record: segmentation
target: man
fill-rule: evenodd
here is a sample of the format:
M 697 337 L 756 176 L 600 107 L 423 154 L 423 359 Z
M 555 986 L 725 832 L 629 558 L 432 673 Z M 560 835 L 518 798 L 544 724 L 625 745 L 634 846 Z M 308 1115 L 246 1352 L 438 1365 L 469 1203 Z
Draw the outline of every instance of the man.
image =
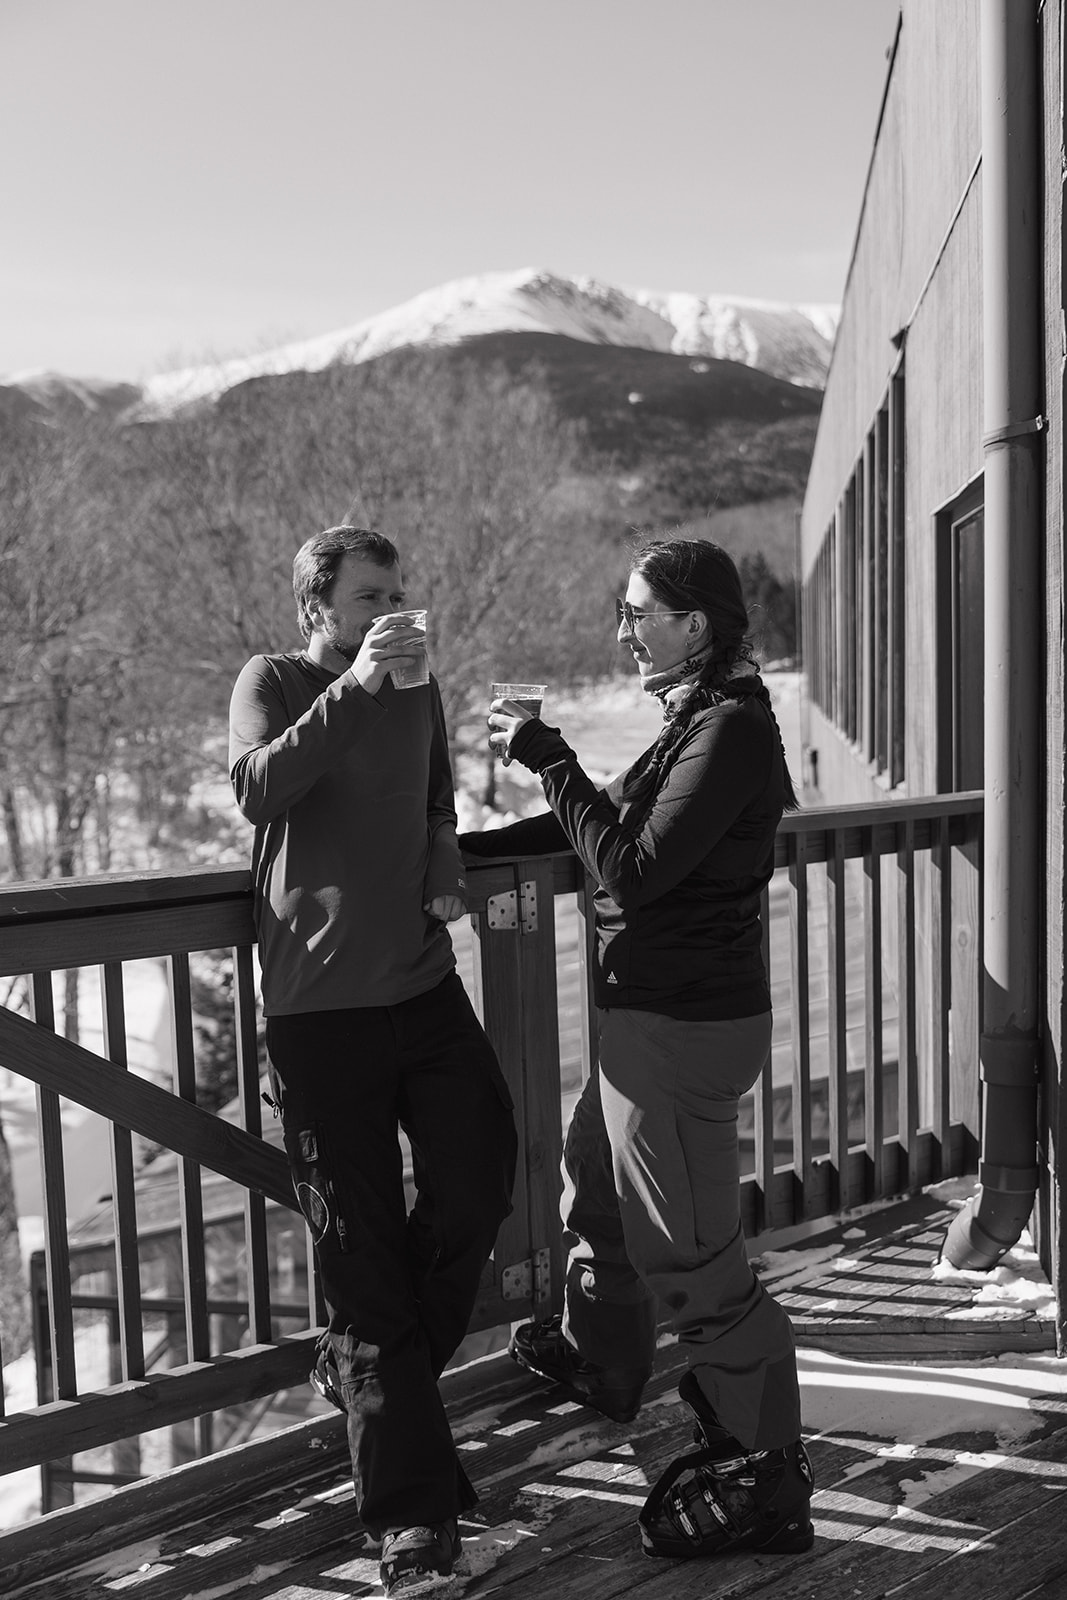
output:
M 510 1203 L 516 1147 L 510 1094 L 458 976 L 446 924 L 465 912 L 465 893 L 442 708 L 436 681 L 398 691 L 389 669 L 410 665 L 426 647 L 423 635 L 397 615 L 405 600 L 397 549 L 380 534 L 341 525 L 309 539 L 294 558 L 293 583 L 304 650 L 251 658 L 234 685 L 230 718 L 230 771 L 238 806 L 255 828 L 252 861 L 268 1052 L 296 1192 L 312 1232 L 330 1322 L 312 1381 L 347 1412 L 357 1509 L 371 1539 L 382 1541 L 381 1574 L 387 1593 L 422 1573 L 450 1573 L 460 1550 L 456 1517 L 477 1501 L 458 1460 L 436 1380 L 467 1330 L 481 1272 Z M 407 1217 L 398 1125 L 410 1138 L 417 1195 Z

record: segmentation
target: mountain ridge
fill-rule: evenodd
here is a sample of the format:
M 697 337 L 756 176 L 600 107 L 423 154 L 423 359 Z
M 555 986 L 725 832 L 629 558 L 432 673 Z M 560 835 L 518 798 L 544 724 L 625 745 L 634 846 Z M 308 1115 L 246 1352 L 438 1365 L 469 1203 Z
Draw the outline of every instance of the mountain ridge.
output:
M 37 405 L 56 404 L 67 389 L 67 402 L 125 410 L 144 418 L 166 416 L 196 401 L 214 398 L 248 379 L 302 370 L 317 371 L 336 362 L 359 364 L 404 347 L 455 345 L 486 335 L 535 333 L 561 336 L 593 345 L 613 345 L 739 364 L 808 389 L 824 386 L 839 308 L 820 304 L 794 305 L 728 296 L 623 289 L 590 277 L 566 277 L 533 267 L 511 272 L 491 272 L 446 283 L 344 329 L 285 344 L 266 351 L 154 375 L 137 385 L 43 373 L 19 374 L 0 381 L 0 389 L 19 390 Z

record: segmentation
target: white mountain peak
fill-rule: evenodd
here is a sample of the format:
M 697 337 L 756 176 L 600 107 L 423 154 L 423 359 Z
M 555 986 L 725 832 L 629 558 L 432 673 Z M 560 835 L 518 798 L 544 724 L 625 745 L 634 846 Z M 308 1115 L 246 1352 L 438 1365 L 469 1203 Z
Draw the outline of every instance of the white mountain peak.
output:
M 40 368 L 18 371 L 0 378 L 0 384 L 21 390 L 32 398 L 47 402 L 69 398 L 78 402 L 87 410 L 94 410 L 120 396 L 130 397 L 136 394 L 137 386 L 116 380 L 84 376 L 74 377 L 49 369 Z
M 202 397 L 215 395 L 249 378 L 300 370 L 316 371 L 336 361 L 359 363 L 405 346 L 452 345 L 479 335 L 504 332 L 529 332 L 562 335 L 578 340 L 737 361 L 804 386 L 823 386 L 838 317 L 836 305 L 790 305 L 736 297 L 620 288 L 589 277 L 566 277 L 532 267 L 513 271 L 496 271 L 448 282 L 347 328 L 263 352 L 155 375 L 144 382 L 145 410 L 164 413 Z
M 448 282 L 344 329 L 262 351 L 158 374 L 138 385 L 38 371 L 0 377 L 0 386 L 14 388 L 45 404 L 67 397 L 90 409 L 120 409 L 141 397 L 136 411 L 143 416 L 166 415 L 197 399 L 216 396 L 248 378 L 302 370 L 315 372 L 335 362 L 360 363 L 403 347 L 454 345 L 483 334 L 536 333 L 563 336 L 593 344 L 622 346 L 739 362 L 797 385 L 823 387 L 840 310 L 835 305 L 792 305 L 741 297 L 622 288 L 588 276 L 570 277 L 531 267 L 512 271 L 493 271 Z

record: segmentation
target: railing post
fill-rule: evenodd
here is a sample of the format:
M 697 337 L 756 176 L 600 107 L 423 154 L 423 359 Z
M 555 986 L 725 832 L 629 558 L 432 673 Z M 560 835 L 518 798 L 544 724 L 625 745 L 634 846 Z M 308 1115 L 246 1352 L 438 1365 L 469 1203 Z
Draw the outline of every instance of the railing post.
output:
M 755 1182 L 755 1229 L 761 1230 L 772 1226 L 775 1161 L 774 1137 L 775 1123 L 775 1103 L 773 1073 L 773 1040 L 765 1065 L 752 1090 Z M 763 960 L 769 978 L 771 970 L 769 892 L 765 889 L 761 897 L 761 923 Z
M 577 891 L 576 899 L 578 923 L 578 952 L 582 1059 L 581 1068 L 583 1085 L 597 1066 L 599 1048 L 597 1012 L 593 997 L 592 978 L 595 947 L 595 910 L 593 902 L 596 884 L 588 874 L 583 874 L 581 887 Z
M 554 873 L 551 860 L 541 858 L 518 863 L 520 882 L 534 883 L 541 912 L 536 934 L 519 937 L 520 988 L 523 998 L 523 1057 L 527 1139 L 527 1173 L 532 1245 L 549 1251 L 550 1281 L 539 1289 L 535 1279 L 534 1317 L 543 1317 L 562 1307 L 564 1261 L 559 1206 L 562 1149 L 559 1023 L 554 924 Z
M 30 1260 L 30 1287 L 33 1345 L 36 1369 L 38 1406 L 47 1405 L 55 1399 L 53 1327 L 47 1278 L 47 1264 L 42 1252 L 34 1252 Z M 42 1514 L 73 1503 L 73 1483 L 68 1473 L 73 1461 L 68 1457 L 39 1461 L 41 1505 Z
M 947 817 L 935 823 L 935 838 L 932 846 L 930 1023 L 931 1027 L 931 1122 L 934 1135 L 937 1168 L 932 1177 L 939 1180 L 950 1168 L 949 1132 L 950 1062 L 952 878 L 952 855 Z
M 111 1122 L 110 1129 L 118 1340 L 122 1378 L 126 1381 L 143 1378 L 145 1369 L 132 1134 L 129 1130 Z M 105 963 L 101 973 L 104 1054 L 117 1065 L 128 1069 L 122 968 L 120 963 Z
M 45 1255 L 52 1358 L 53 1399 L 69 1399 L 77 1393 L 71 1301 L 71 1269 L 68 1243 L 62 1125 L 59 1098 L 53 1090 L 38 1086 L 36 1093 L 41 1160 L 42 1203 L 45 1215 Z M 34 972 L 31 984 L 31 1016 L 37 1025 L 54 1033 L 55 1019 L 51 973 Z
M 232 951 L 235 1036 L 238 1072 L 238 1095 L 242 1124 L 249 1133 L 262 1136 L 262 1111 L 255 997 L 251 949 L 236 946 Z M 245 1256 L 249 1338 L 255 1343 L 268 1343 L 272 1336 L 266 1209 L 264 1197 L 249 1190 L 244 1195 Z
M 811 1180 L 813 1165 L 812 1152 L 809 933 L 809 905 L 807 871 L 807 835 L 798 831 L 790 837 L 791 858 L 789 862 L 789 910 L 793 1022 L 792 1029 L 792 1127 L 795 1216 L 801 1220 L 815 1214 Z
M 515 910 L 513 919 L 490 913 L 491 904 L 503 896 L 490 896 L 487 908 L 472 911 L 475 1001 L 512 1093 L 519 1140 L 519 1161 L 512 1214 L 502 1223 L 495 1260 L 499 1274 L 524 1262 L 530 1262 L 529 1297 L 515 1302 L 514 1315 L 547 1316 L 562 1305 L 563 1250 L 559 1209 L 561 1141 L 561 1104 L 554 928 L 554 868 L 550 857 L 518 861 L 507 868 Z M 548 1273 L 534 1270 L 538 1259 L 548 1261 Z M 536 927 L 528 912 L 536 900 Z
M 982 952 L 982 896 L 983 820 L 969 818 L 963 843 L 956 847 L 952 875 L 950 1116 L 961 1129 L 964 1145 L 961 1157 L 967 1171 L 973 1169 L 978 1159 L 980 1136 L 980 1041 L 982 1025 L 981 990 Z
M 865 1140 L 870 1178 L 869 1198 L 880 1197 L 886 1193 L 886 1157 L 884 1123 L 883 966 L 882 889 L 882 858 L 877 846 L 877 829 L 872 826 L 864 829 L 865 1012 Z
M 914 823 L 908 820 L 897 829 L 898 1039 L 898 1138 L 904 1155 L 908 1188 L 918 1187 L 924 1180 L 919 1161 L 918 1120 L 918 1078 L 915 977 L 916 935 L 915 926 L 915 888 Z
M 210 1356 L 203 1205 L 200 1166 L 184 1156 L 180 1164 L 180 1189 L 182 1284 L 186 1310 L 185 1340 L 188 1361 L 202 1361 Z M 180 1098 L 195 1104 L 196 1095 L 189 964 L 187 954 L 175 954 L 170 959 L 170 976 L 174 1034 L 174 1088 Z
M 852 1203 L 849 1180 L 849 1110 L 848 1089 L 846 945 L 846 890 L 842 829 L 835 828 L 827 834 L 826 869 L 828 906 L 828 1090 L 830 1159 L 837 1181 L 830 1203 L 846 1208 Z

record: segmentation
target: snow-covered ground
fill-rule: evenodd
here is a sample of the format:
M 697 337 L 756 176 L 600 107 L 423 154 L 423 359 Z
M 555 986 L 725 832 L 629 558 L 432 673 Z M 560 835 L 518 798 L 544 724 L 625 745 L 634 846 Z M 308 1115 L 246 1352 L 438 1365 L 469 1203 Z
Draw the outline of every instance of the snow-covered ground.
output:
M 33 1084 L 7 1068 L 0 1067 L 0 1107 L 12 1164 L 13 1179 L 20 1220 L 20 1241 L 24 1260 L 43 1243 L 40 1161 L 38 1151 L 36 1097 Z M 124 963 L 123 983 L 130 1070 L 168 1086 L 171 1080 L 172 1047 L 166 965 L 161 959 Z M 101 1193 L 110 1192 L 111 1178 L 107 1126 L 101 1118 L 66 1100 L 61 1101 L 68 1217 L 74 1223 L 93 1207 Z M 99 979 L 95 969 L 84 969 L 80 975 L 79 994 L 80 1043 L 91 1052 L 103 1053 Z M 62 983 L 54 983 L 58 1029 L 63 1027 Z
M 40 1514 L 40 1469 L 32 1467 L 5 1475 L 0 1480 L 0 1527 L 13 1527 Z M 75 1330 L 75 1358 L 81 1382 L 102 1388 L 107 1386 L 109 1365 L 108 1330 L 105 1323 L 98 1321 Z M 33 1348 L 3 1367 L 4 1410 L 6 1415 L 35 1408 L 37 1404 L 37 1374 Z

